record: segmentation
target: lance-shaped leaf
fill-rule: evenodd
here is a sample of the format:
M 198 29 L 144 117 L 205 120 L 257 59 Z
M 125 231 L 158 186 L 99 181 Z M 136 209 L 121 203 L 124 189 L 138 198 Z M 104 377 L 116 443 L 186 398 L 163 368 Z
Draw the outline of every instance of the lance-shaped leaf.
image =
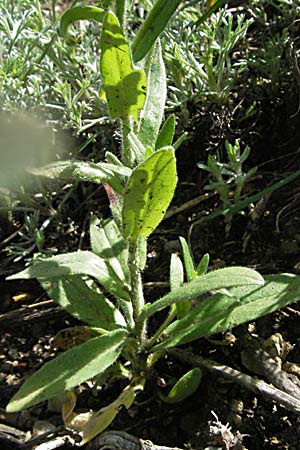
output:
M 75 21 L 85 19 L 94 20 L 102 22 L 105 12 L 103 9 L 97 7 L 89 6 L 76 6 L 71 8 L 64 12 L 65 13 L 61 16 L 60 23 L 60 34 L 64 37 L 70 24 Z
M 29 279 L 34 278 L 48 280 L 52 278 L 61 278 L 72 275 L 88 275 L 95 278 L 108 290 L 114 294 L 129 301 L 130 298 L 129 293 L 127 288 L 119 278 L 117 278 L 104 259 L 89 251 L 79 251 L 70 253 L 58 255 L 48 258 L 35 261 L 31 266 L 20 272 L 7 278 L 10 280 L 17 279 Z
M 157 300 L 150 305 L 145 306 L 140 318 L 141 321 L 145 320 L 157 312 L 174 303 L 182 302 L 186 300 L 193 301 L 210 291 L 237 286 L 245 286 L 249 285 L 260 286 L 264 284 L 264 278 L 257 272 L 255 270 L 243 267 L 227 267 L 229 268 L 218 269 L 200 277 L 169 293 L 160 299 Z M 231 299 L 232 302 L 235 301 Z
M 146 96 L 146 77 L 144 71 L 140 69 L 133 69 L 131 60 L 131 56 L 128 44 L 123 34 L 117 18 L 112 12 L 108 12 L 104 18 L 100 44 L 101 50 L 100 68 L 105 90 L 111 118 L 120 118 L 127 121 L 132 116 L 137 122 L 139 111 L 143 108 Z
M 128 140 L 131 146 L 131 149 L 134 156 L 134 160 L 139 164 L 143 162 L 145 159 L 146 152 L 146 148 L 145 147 L 136 134 L 132 131 L 128 134 Z M 150 154 L 152 153 L 152 149 L 150 149 Z
M 180 402 L 184 400 L 194 393 L 197 389 L 201 381 L 202 377 L 202 373 L 201 368 L 195 367 L 183 375 L 176 383 L 169 392 L 167 396 L 160 395 L 160 397 L 164 402 L 172 404 Z
M 190 313 L 182 319 L 176 321 L 168 327 L 165 331 L 167 337 L 163 342 L 155 347 L 155 349 L 168 347 L 187 343 L 204 336 L 208 336 L 214 333 L 224 332 L 240 324 L 251 321 L 270 313 L 291 303 L 299 300 L 300 277 L 290 274 L 266 275 L 264 286 L 250 286 L 236 287 L 229 290 L 228 295 L 221 293 L 215 295 L 202 301 L 199 305 L 192 309 Z
M 90 233 L 91 247 L 94 253 L 104 259 L 114 273 L 116 277 L 129 286 L 128 252 L 128 247 L 117 225 L 113 219 L 104 220 L 102 221 L 92 215 L 90 226 Z
M 194 266 L 193 256 L 191 252 L 187 242 L 186 241 L 183 237 L 179 237 L 180 242 L 181 244 L 184 262 L 185 269 L 187 278 L 188 283 L 189 282 L 196 278 L 197 274 L 197 273 Z
M 140 121 L 138 137 L 145 147 L 150 147 L 154 151 L 157 138 L 163 117 L 167 92 L 166 73 L 159 39 L 148 61 L 147 93 L 145 105 L 143 109 Z M 164 145 L 171 145 L 171 141 L 170 143 Z
M 170 290 L 172 291 L 181 287 L 184 283 L 184 269 L 181 260 L 177 254 L 171 254 L 170 273 Z M 188 300 L 176 303 L 175 307 L 176 313 L 177 318 L 181 318 L 187 314 L 191 307 L 191 302 Z
M 117 193 L 123 193 L 124 189 L 124 180 L 129 177 L 131 173 L 131 169 L 125 166 L 123 166 L 105 163 L 97 163 L 67 160 L 68 161 L 61 161 L 53 163 L 43 167 L 30 169 L 30 173 L 35 175 L 42 176 L 49 178 L 58 178 L 68 180 L 84 181 L 93 182 L 98 184 L 103 183 L 108 183 Z
M 167 146 L 172 145 L 175 132 L 175 127 L 176 123 L 174 114 L 171 114 L 168 118 L 164 123 L 159 133 L 156 141 L 155 148 L 157 150 L 163 147 Z
M 89 379 L 105 371 L 108 367 L 114 363 L 119 356 L 126 341 L 127 335 L 127 331 L 123 329 L 113 331 L 105 335 L 94 338 L 84 343 L 61 354 L 51 361 L 44 365 L 25 382 L 11 400 L 7 406 L 7 412 L 16 412 L 50 398 L 66 390 L 69 390 Z
M 134 62 L 137 62 L 143 58 L 144 58 L 154 43 L 155 41 L 164 30 L 169 20 L 182 0 L 157 0 L 142 25 L 139 29 L 137 34 L 133 42 L 132 47 L 133 58 Z
M 103 328 L 107 330 L 113 330 L 121 326 L 126 327 L 126 323 L 121 313 L 100 291 L 93 280 L 86 280 L 80 275 L 75 275 L 64 278 L 48 280 L 39 279 L 40 284 L 47 292 L 50 298 L 56 302 L 76 318 L 94 327 Z
M 136 241 L 140 237 L 147 237 L 158 225 L 162 219 L 172 199 L 177 181 L 175 156 L 173 148 L 169 147 L 158 151 L 154 153 L 143 163 L 134 169 L 129 179 L 124 196 L 124 202 L 122 214 L 123 218 L 124 233 L 126 237 Z

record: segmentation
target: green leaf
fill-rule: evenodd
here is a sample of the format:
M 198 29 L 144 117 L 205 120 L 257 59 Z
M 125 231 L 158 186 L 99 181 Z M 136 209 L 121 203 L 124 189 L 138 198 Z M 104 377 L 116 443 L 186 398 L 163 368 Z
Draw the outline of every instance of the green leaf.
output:
M 264 284 L 264 279 L 259 273 L 252 269 L 237 266 L 219 269 L 202 276 L 169 293 L 160 299 L 145 307 L 140 317 L 141 322 L 145 320 L 157 312 L 174 303 L 181 302 L 187 300 L 192 301 L 198 298 L 202 295 L 212 290 L 216 290 L 236 286 L 245 286 L 249 285 L 260 286 Z
M 145 160 L 146 150 L 145 146 L 143 144 L 140 140 L 138 136 L 132 131 L 131 130 L 127 137 L 128 137 L 129 144 L 130 142 L 132 152 L 134 156 L 134 160 L 139 164 L 143 162 Z M 152 151 L 152 149 L 150 153 L 151 155 Z
M 69 390 L 104 371 L 117 360 L 126 341 L 127 331 L 122 329 L 113 331 L 105 335 L 94 338 L 84 343 L 61 354 L 51 361 L 45 364 L 25 382 L 11 400 L 7 406 L 7 412 L 16 412 L 50 398 L 66 390 Z
M 103 21 L 105 11 L 103 9 L 91 6 L 76 6 L 64 12 L 65 13 L 61 16 L 60 23 L 60 32 L 61 36 L 65 37 L 68 28 L 71 23 L 78 20 L 87 19 L 92 19 L 101 22 Z
M 159 133 L 156 141 L 155 148 L 157 150 L 163 147 L 167 146 L 172 145 L 175 132 L 176 119 L 174 114 L 171 114 L 168 118 L 164 123 Z
M 102 294 L 94 281 L 90 279 L 86 281 L 81 275 L 72 275 L 74 276 L 65 277 L 61 279 L 55 279 L 47 281 L 39 279 L 39 282 L 46 291 L 51 299 L 52 299 L 65 309 L 76 318 L 94 327 L 103 328 L 107 330 L 111 330 L 121 327 L 126 327 L 126 323 L 120 311 Z
M 182 286 L 184 281 L 184 275 L 183 266 L 181 260 L 178 255 L 174 253 L 174 254 L 171 255 L 170 274 L 170 287 L 171 291 L 176 289 Z
M 104 85 L 111 118 L 120 118 L 127 121 L 132 116 L 137 123 L 139 112 L 144 106 L 146 95 L 146 77 L 144 71 L 140 69 L 134 70 L 132 66 L 130 50 L 117 18 L 112 12 L 108 12 L 104 18 L 100 44 L 101 50 L 100 67 Z
M 196 278 L 197 274 L 194 267 L 193 257 L 191 253 L 190 249 L 186 241 L 183 237 L 179 237 L 182 249 L 184 261 L 184 264 L 187 277 L 187 281 L 189 282 Z
M 220 293 L 204 300 L 189 313 L 186 317 L 171 324 L 165 331 L 167 338 L 162 344 L 155 347 L 155 349 L 169 347 L 187 343 L 204 336 L 208 336 L 215 333 L 224 332 L 240 324 L 254 320 L 296 301 L 299 299 L 300 277 L 295 275 L 287 274 L 265 276 L 265 286 L 250 286 L 236 287 L 229 290 L 228 295 Z
M 124 202 L 122 214 L 125 237 L 136 240 L 140 237 L 148 237 L 158 225 L 162 219 L 172 199 L 177 181 L 176 170 L 176 163 L 173 148 L 169 147 L 158 151 L 153 154 L 141 164 L 133 170 L 128 182 L 124 197 Z
M 171 389 L 167 396 L 160 395 L 160 398 L 166 403 L 172 404 L 180 402 L 184 400 L 194 393 L 197 389 L 201 381 L 202 376 L 202 372 L 200 368 L 197 367 L 192 369 L 182 376 Z
M 188 135 L 188 134 L 189 133 L 185 132 L 174 142 L 173 146 L 175 150 L 176 151 L 182 144 L 186 139 Z
M 199 263 L 196 270 L 198 276 L 204 275 L 207 271 L 209 263 L 209 254 L 207 253 L 205 254 L 204 254 Z
M 141 116 L 139 127 L 138 137 L 145 147 L 150 147 L 154 151 L 157 138 L 162 121 L 164 112 L 167 93 L 166 74 L 162 53 L 160 41 L 158 40 L 148 61 L 147 92 L 146 101 Z M 171 142 L 164 145 L 171 145 Z
M 124 180 L 130 176 L 131 171 L 128 167 L 104 163 L 97 163 L 69 160 L 71 161 L 64 161 L 56 162 L 40 168 L 30 169 L 30 173 L 40 176 L 51 178 L 58 178 L 68 180 L 72 180 L 94 182 L 99 184 L 102 183 L 107 183 L 117 192 L 121 194 L 124 192 Z
M 128 288 L 123 283 L 123 281 L 116 277 L 114 273 L 110 269 L 105 260 L 100 258 L 95 254 L 89 251 L 79 251 L 70 253 L 63 254 L 35 261 L 33 265 L 22 271 L 7 278 L 10 280 L 17 279 L 29 279 L 34 278 L 48 280 L 52 278 L 62 278 L 66 276 L 79 274 L 84 275 L 88 275 L 95 278 L 108 290 L 114 294 L 129 301 L 130 299 Z
M 129 9 L 129 7 L 128 0 L 116 0 L 115 5 L 115 9 L 116 15 L 123 30 L 126 32 L 127 18 L 127 9 Z
M 180 258 L 175 254 L 171 254 L 170 275 L 170 290 L 172 291 L 179 288 L 183 285 L 184 281 L 184 271 L 182 263 Z M 189 312 L 191 305 L 190 301 L 186 300 L 175 304 L 176 315 L 178 319 L 184 316 Z
M 117 225 L 113 219 L 101 220 L 92 215 L 90 225 L 90 234 L 91 246 L 93 253 L 104 259 L 111 270 L 120 281 L 129 286 L 129 281 L 130 279 L 128 265 L 128 249 L 127 244 L 123 238 Z
M 164 30 L 169 20 L 181 2 L 181 0 L 157 0 L 139 30 L 133 42 L 132 47 L 133 60 L 135 63 L 143 59 L 151 48 L 155 41 Z

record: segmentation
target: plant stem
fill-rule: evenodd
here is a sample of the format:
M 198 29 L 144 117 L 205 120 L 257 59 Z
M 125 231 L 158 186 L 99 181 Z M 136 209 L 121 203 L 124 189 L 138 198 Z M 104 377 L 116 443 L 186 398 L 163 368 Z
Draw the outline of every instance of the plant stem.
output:
M 128 119 L 127 121 L 123 120 L 122 123 L 122 162 L 123 162 L 125 166 L 132 168 L 133 164 L 133 156 L 131 146 L 128 139 L 128 135 L 130 132 L 132 128 L 130 121 Z
M 142 347 L 147 348 L 151 348 L 157 341 L 161 335 L 170 323 L 171 323 L 175 316 L 175 312 L 176 308 L 172 305 L 168 314 L 168 315 L 162 324 L 152 337 L 149 340 L 145 341 L 145 345 Z
M 136 326 L 139 322 L 139 325 L 136 330 L 137 335 L 138 339 L 144 337 L 146 331 L 145 328 L 145 322 L 139 321 L 140 315 L 142 310 L 144 306 L 144 301 L 143 288 L 140 270 L 140 261 L 139 248 L 136 240 L 130 242 L 129 246 L 129 250 L 128 261 L 130 273 L 131 281 L 131 298 L 133 309 L 133 316 Z

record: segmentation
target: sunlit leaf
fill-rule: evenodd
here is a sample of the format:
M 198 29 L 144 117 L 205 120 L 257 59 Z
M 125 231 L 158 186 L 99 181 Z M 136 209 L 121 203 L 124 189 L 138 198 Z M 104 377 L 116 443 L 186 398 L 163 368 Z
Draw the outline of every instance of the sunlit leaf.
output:
M 62 180 L 70 180 L 94 182 L 98 184 L 103 183 L 108 183 L 117 193 L 123 193 L 125 181 L 131 174 L 131 169 L 123 166 L 105 163 L 98 163 L 68 160 L 66 161 L 61 161 L 49 164 L 49 165 L 29 170 L 32 174 L 49 178 L 58 178 Z
M 160 41 L 158 41 L 153 50 L 150 56 L 148 63 L 147 92 L 146 101 L 141 116 L 139 127 L 138 137 L 145 147 L 150 147 L 154 151 L 157 138 L 162 121 L 164 112 L 167 93 L 166 78 L 166 73 L 162 53 Z M 168 143 L 163 146 L 170 145 L 172 143 Z
M 140 27 L 132 45 L 133 61 L 137 62 L 146 56 L 146 55 L 151 48 L 155 41 L 165 29 L 168 22 L 178 6 L 181 2 L 181 0 L 157 0 L 148 15 L 146 19 Z
M 100 67 L 104 85 L 111 118 L 119 118 L 127 120 L 132 116 L 137 122 L 139 111 L 143 108 L 146 96 L 146 77 L 144 71 L 140 69 L 133 69 L 129 47 L 117 18 L 112 12 L 108 12 L 105 16 L 103 23 L 103 29 L 100 42 L 101 50 Z
M 155 301 L 151 304 L 144 308 L 144 310 L 141 314 L 140 320 L 143 320 L 151 316 L 155 313 L 174 303 L 181 302 L 187 300 L 192 301 L 199 298 L 200 303 L 202 303 L 201 295 L 213 290 L 215 290 L 237 286 L 244 286 L 253 285 L 257 287 L 264 285 L 264 278 L 257 272 L 255 270 L 243 267 L 229 267 L 216 270 L 202 276 L 167 294 L 163 297 Z
M 103 21 L 105 11 L 100 8 L 92 6 L 76 6 L 71 8 L 64 12 L 65 13 L 61 16 L 60 23 L 60 34 L 64 37 L 66 34 L 69 26 L 72 22 L 85 19 L 86 20 L 95 20 L 101 22 Z
M 140 237 L 147 237 L 158 225 L 162 219 L 172 199 L 177 180 L 175 158 L 173 149 L 169 147 L 152 154 L 147 160 L 134 169 L 129 179 L 124 197 L 123 216 L 124 235 L 132 240 L 136 240 Z
M 90 251 L 79 251 L 75 252 L 57 255 L 47 258 L 34 261 L 32 265 L 20 272 L 9 277 L 10 280 L 17 279 L 27 279 L 36 278 L 42 281 L 48 281 L 52 278 L 60 279 L 71 275 L 88 275 L 91 277 L 95 278 L 107 289 L 116 295 L 128 300 L 130 299 L 128 291 L 122 280 L 114 275 L 106 261 Z
M 264 286 L 242 286 L 233 288 L 226 294 L 221 292 L 202 301 L 186 316 L 182 319 L 174 322 L 165 331 L 167 337 L 162 345 L 156 347 L 168 347 L 187 343 L 204 336 L 208 336 L 214 333 L 224 332 L 240 324 L 254 320 L 298 300 L 299 296 L 300 282 L 300 277 L 290 274 L 266 275 Z

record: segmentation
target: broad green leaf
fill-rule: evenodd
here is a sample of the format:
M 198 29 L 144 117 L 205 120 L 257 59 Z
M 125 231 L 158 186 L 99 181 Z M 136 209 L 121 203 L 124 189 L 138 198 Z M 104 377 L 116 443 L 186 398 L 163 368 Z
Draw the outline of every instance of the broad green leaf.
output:
M 111 118 L 120 118 L 127 121 L 132 116 L 137 123 L 139 112 L 144 106 L 146 95 L 146 77 L 144 71 L 140 69 L 133 69 L 131 60 L 131 56 L 128 44 L 123 34 L 117 18 L 112 12 L 108 12 L 105 16 L 103 23 L 103 29 L 100 42 L 101 51 L 100 64 L 100 68 L 105 90 Z
M 157 150 L 163 147 L 167 146 L 172 145 L 175 132 L 175 128 L 176 122 L 174 113 L 173 115 L 172 113 L 164 123 L 159 133 L 156 141 L 155 148 Z
M 115 221 L 112 219 L 101 220 L 92 215 L 90 225 L 90 238 L 92 251 L 97 255 L 106 261 L 106 262 L 111 268 L 119 279 L 125 283 L 129 283 L 128 256 L 128 247 Z
M 181 244 L 183 255 L 184 263 L 187 279 L 188 283 L 189 282 L 196 278 L 197 274 L 194 267 L 193 257 L 191 253 L 190 249 L 186 241 L 183 237 L 179 237 L 180 242 Z
M 46 166 L 34 169 L 30 169 L 30 172 L 35 175 L 51 178 L 58 178 L 68 180 L 86 181 L 100 184 L 101 183 L 107 183 L 117 192 L 121 194 L 124 192 L 124 182 L 130 175 L 132 171 L 128 167 L 105 163 L 97 163 L 69 160 L 71 161 L 62 161 L 53 163 Z
M 149 305 L 146 305 L 141 315 L 140 320 L 142 321 L 148 318 L 157 312 L 174 303 L 181 302 L 186 300 L 193 301 L 200 297 L 204 294 L 212 290 L 217 290 L 237 286 L 245 286 L 249 285 L 260 286 L 264 284 L 264 279 L 259 273 L 252 269 L 237 266 L 219 269 L 197 278 L 196 279 L 173 291 Z
M 76 6 L 71 8 L 64 12 L 65 13 L 61 16 L 60 23 L 60 32 L 61 36 L 65 37 L 68 28 L 71 23 L 75 21 L 85 19 L 94 20 L 102 22 L 104 17 L 105 11 L 101 8 L 90 6 Z
M 249 286 L 235 287 L 229 290 L 228 295 L 220 293 L 204 300 L 192 310 L 186 317 L 171 324 L 165 331 L 167 337 L 163 343 L 155 347 L 157 348 L 163 348 L 187 343 L 204 336 L 208 336 L 215 333 L 224 332 L 240 324 L 254 320 L 296 301 L 299 299 L 300 277 L 295 275 L 287 274 L 265 276 L 265 286 Z
M 114 274 L 114 278 L 118 279 L 129 291 L 130 277 L 128 266 L 128 248 L 126 243 L 123 238 L 115 221 L 111 219 L 101 221 L 94 216 L 92 216 L 90 226 L 90 231 L 91 247 L 93 252 L 105 260 L 110 272 Z M 118 299 L 121 309 L 126 315 L 125 317 L 128 319 L 130 324 L 132 324 L 132 306 L 130 302 L 121 302 L 120 298 Z
M 149 59 L 148 63 L 147 88 L 147 92 L 146 101 L 141 116 L 139 127 L 138 137 L 145 147 L 150 147 L 154 151 L 157 138 L 162 121 L 164 112 L 167 93 L 166 74 L 162 53 L 160 41 L 158 40 Z M 171 145 L 171 142 L 164 145 Z
M 176 170 L 176 163 L 173 149 L 170 147 L 158 151 L 154 153 L 140 165 L 134 169 L 129 179 L 124 196 L 124 202 L 122 214 L 123 219 L 124 233 L 126 237 L 136 241 L 140 237 L 148 237 L 158 225 L 162 219 L 172 199 L 177 181 Z
M 94 281 L 90 279 L 85 281 L 81 275 L 75 275 L 71 276 L 66 276 L 60 279 L 45 280 L 39 279 L 39 282 L 46 291 L 51 299 L 52 299 L 65 309 L 76 318 L 94 327 L 103 328 L 107 330 L 113 330 L 121 326 L 126 327 L 126 323 L 120 311 L 102 294 Z
M 88 275 L 95 278 L 108 290 L 117 296 L 130 301 L 130 298 L 127 286 L 124 285 L 123 281 L 116 277 L 104 259 L 89 251 L 79 251 L 70 253 L 63 254 L 35 261 L 30 267 L 7 278 L 11 280 L 16 279 L 27 279 L 36 278 L 42 280 L 48 280 L 52 278 L 60 278 L 72 275 Z
M 133 59 L 135 63 L 144 58 L 156 40 L 166 27 L 169 20 L 182 0 L 157 0 L 148 15 L 146 19 L 140 27 L 132 45 L 132 49 Z
M 172 404 L 180 402 L 184 400 L 194 393 L 197 389 L 201 381 L 202 376 L 202 372 L 200 368 L 197 367 L 192 369 L 183 375 L 176 383 L 169 392 L 167 396 L 160 395 L 160 397 L 164 402 Z
M 119 356 L 124 345 L 128 334 L 125 329 L 113 331 L 105 335 L 94 338 L 84 343 L 61 354 L 51 361 L 45 364 L 27 380 L 25 382 L 11 400 L 7 406 L 7 412 L 16 412 L 50 398 L 66 390 L 68 390 L 101 373 L 114 363 Z

